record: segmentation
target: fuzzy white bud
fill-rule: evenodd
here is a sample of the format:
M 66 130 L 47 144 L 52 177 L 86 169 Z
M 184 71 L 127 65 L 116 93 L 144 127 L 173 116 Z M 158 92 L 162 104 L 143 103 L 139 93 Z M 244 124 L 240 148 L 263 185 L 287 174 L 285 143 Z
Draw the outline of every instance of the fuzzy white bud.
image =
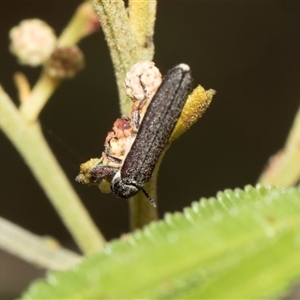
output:
M 41 20 L 37 19 L 29 19 L 21 22 L 18 26 L 14 27 L 10 30 L 9 35 L 11 40 L 10 49 L 11 53 L 17 56 L 18 60 L 20 64 L 29 65 L 34 67 L 42 64 L 48 59 L 54 48 L 56 43 L 57 39 L 52 28 L 48 24 Z

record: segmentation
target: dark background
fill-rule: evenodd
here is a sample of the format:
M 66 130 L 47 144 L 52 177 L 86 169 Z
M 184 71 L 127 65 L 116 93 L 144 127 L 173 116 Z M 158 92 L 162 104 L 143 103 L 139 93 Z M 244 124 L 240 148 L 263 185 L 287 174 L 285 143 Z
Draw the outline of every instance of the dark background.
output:
M 255 183 L 269 157 L 282 147 L 299 104 L 300 60 L 300 3 L 288 1 L 237 2 L 219 1 L 158 1 L 157 20 L 154 39 L 156 49 L 154 61 L 163 74 L 174 65 L 183 62 L 191 66 L 195 83 L 217 90 L 217 94 L 203 118 L 170 147 L 159 173 L 158 189 L 159 197 L 159 212 L 161 217 L 167 212 L 179 211 L 201 197 L 214 196 L 217 191 Z M 102 30 L 80 42 L 80 47 L 86 55 L 86 68 L 73 80 L 65 82 L 55 93 L 42 112 L 40 119 L 47 139 L 67 175 L 97 224 L 108 239 L 116 238 L 129 230 L 127 202 L 110 195 L 101 194 L 97 188 L 78 184 L 74 180 L 80 164 L 92 157 L 100 156 L 106 134 L 119 114 L 117 91 L 111 61 Z M 68 233 L 46 197 L 20 156 L 1 131 L 0 136 L 0 180 L 0 194 L 1 216 L 14 222 L 37 234 L 54 236 L 65 246 L 76 249 Z M 0 83 L 13 99 L 18 99 L 12 79 L 14 72 L 23 71 L 33 85 L 36 81 L 41 70 L 18 65 L 8 50 L 8 31 L 23 19 L 36 17 L 44 20 L 53 27 L 58 35 L 68 22 L 80 1 L 1 1 L 0 52 Z M 39 276 L 44 272 L 0 251 L 0 298 L 5 299 L 18 295 L 32 279 Z

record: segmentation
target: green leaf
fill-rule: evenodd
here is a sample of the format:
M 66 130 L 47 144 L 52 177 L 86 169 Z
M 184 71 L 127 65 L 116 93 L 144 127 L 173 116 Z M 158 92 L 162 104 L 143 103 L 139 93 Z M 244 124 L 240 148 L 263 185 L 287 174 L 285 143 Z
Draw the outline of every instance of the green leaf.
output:
M 154 222 L 141 231 L 137 231 L 120 240 L 107 244 L 105 251 L 88 257 L 80 264 L 70 271 L 49 273 L 47 279 L 35 282 L 23 296 L 23 299 L 123 299 L 141 298 L 164 299 L 183 299 L 250 298 L 277 297 L 286 291 L 300 276 L 300 190 L 295 188 L 281 189 L 248 186 L 244 189 L 228 190 L 218 193 L 216 198 L 204 199 L 194 203 L 182 213 L 167 214 L 164 221 Z

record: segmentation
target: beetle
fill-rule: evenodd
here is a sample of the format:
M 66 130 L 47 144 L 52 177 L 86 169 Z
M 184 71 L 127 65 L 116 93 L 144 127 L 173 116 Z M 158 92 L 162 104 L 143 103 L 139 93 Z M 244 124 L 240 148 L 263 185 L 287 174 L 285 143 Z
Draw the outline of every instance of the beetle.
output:
M 105 166 L 100 163 L 92 167 L 89 171 L 95 183 L 108 178 L 112 180 L 110 186 L 112 191 L 117 197 L 124 198 L 130 198 L 142 190 L 152 206 L 155 206 L 155 202 L 142 187 L 150 180 L 155 167 L 160 157 L 168 143 L 173 130 L 179 118 L 191 89 L 192 79 L 189 66 L 185 64 L 179 64 L 168 71 L 150 103 L 140 124 L 135 137 L 122 161 L 117 158 L 110 158 L 116 160 L 120 163 L 118 167 Z

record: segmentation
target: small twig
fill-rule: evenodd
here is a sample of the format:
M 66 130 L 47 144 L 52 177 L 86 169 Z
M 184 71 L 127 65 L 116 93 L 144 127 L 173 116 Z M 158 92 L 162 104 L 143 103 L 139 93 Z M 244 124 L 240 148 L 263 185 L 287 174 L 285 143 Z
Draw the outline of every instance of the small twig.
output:
M 78 7 L 74 15 L 70 21 L 61 34 L 58 40 L 58 46 L 69 46 L 74 45 L 89 34 L 91 33 L 88 27 L 89 23 L 91 20 L 91 16 L 93 16 L 94 10 L 93 5 L 89 2 L 84 2 Z
M 30 263 L 32 263 L 40 267 L 52 270 L 65 270 L 71 267 L 80 261 L 81 257 L 77 254 L 69 250 L 63 248 L 54 240 L 50 238 L 43 238 L 33 234 L 26 230 L 0 217 L 0 248 Z
M 40 78 L 32 90 L 30 94 L 27 98 L 26 101 L 21 103 L 20 110 L 21 113 L 28 122 L 34 122 L 38 118 L 39 114 L 46 104 L 51 96 L 60 84 L 60 81 L 49 77 L 46 73 L 42 73 Z
M 284 148 L 272 157 L 271 157 L 268 165 L 264 171 L 259 178 L 258 182 L 262 184 L 270 184 L 274 185 L 278 187 L 286 187 L 291 186 L 297 183 L 300 179 L 300 108 L 296 115 L 291 129 L 286 142 Z
M 27 78 L 24 74 L 20 72 L 16 72 L 13 77 L 14 81 L 19 93 L 19 99 L 20 103 L 24 103 L 30 94 L 30 86 L 29 82 Z
M 15 76 L 15 81 L 19 91 L 21 105 L 19 111 L 4 91 L 0 86 L 0 126 L 11 141 L 23 157 L 39 183 L 42 187 L 59 214 L 80 248 L 85 254 L 100 251 L 104 248 L 105 241 L 103 237 L 96 227 L 62 170 L 43 136 L 41 129 L 37 120 L 40 113 L 43 108 L 60 83 L 60 80 L 50 78 L 44 71 L 31 91 L 29 84 L 25 77 L 20 75 Z M 58 41 L 59 46 L 67 46 L 74 44 L 97 29 L 92 26 L 95 15 L 91 3 L 83 3 L 77 10 L 69 25 L 66 27 Z
M 20 107 L 20 111 L 29 122 L 33 122 L 38 119 L 39 114 L 46 104 L 52 95 L 56 90 L 61 82 L 62 81 L 58 79 L 50 78 L 46 73 L 42 72 L 41 76 L 33 88 L 29 96 L 27 97 L 26 102 L 23 102 Z M 58 39 L 57 44 L 60 46 L 69 46 L 74 45 L 78 42 L 83 38 L 91 33 L 86 27 L 88 23 L 91 18 L 93 11 L 93 6 L 89 3 L 82 3 L 78 8 L 72 19 L 69 23 L 65 28 L 61 35 Z
M 37 122 L 29 123 L 24 119 L 4 90 L 0 86 L 0 126 L 4 132 L 20 153 L 56 209 L 82 251 L 88 253 L 99 251 L 103 249 L 105 241 L 93 222 L 62 170 L 44 138 L 40 127 Z

